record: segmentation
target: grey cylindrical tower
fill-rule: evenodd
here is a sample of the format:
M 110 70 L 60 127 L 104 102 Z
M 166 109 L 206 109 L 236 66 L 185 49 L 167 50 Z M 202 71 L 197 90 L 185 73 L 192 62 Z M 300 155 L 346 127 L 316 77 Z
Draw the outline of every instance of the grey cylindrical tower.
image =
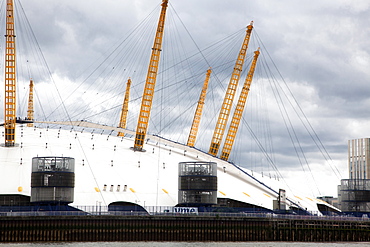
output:
M 179 162 L 179 179 L 178 204 L 183 205 L 193 206 L 212 205 L 217 204 L 217 164 L 214 162 Z
M 66 157 L 34 157 L 32 160 L 31 192 L 31 202 L 47 203 L 54 204 L 56 203 L 61 204 L 67 204 L 73 202 L 74 198 L 75 172 L 74 174 L 75 163 L 74 158 Z

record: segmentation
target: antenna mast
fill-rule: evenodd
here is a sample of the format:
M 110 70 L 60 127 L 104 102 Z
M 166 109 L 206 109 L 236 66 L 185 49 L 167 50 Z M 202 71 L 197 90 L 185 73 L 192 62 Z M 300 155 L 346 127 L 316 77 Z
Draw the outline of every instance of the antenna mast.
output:
M 234 113 L 228 132 L 221 155 L 221 159 L 227 161 L 231 152 L 234 142 L 242 116 L 250 88 L 253 77 L 257 62 L 258 57 L 260 53 L 259 48 L 255 53 L 251 66 L 246 79 L 244 85 L 240 94 L 238 102 L 236 107 Z
M 244 63 L 249 42 L 251 33 L 253 28 L 253 21 L 247 27 L 246 33 L 243 44 L 240 50 L 239 55 L 236 62 L 224 99 L 218 119 L 214 132 L 209 151 L 208 153 L 214 156 L 216 156 L 218 152 L 226 126 L 235 94 Z
M 5 127 L 5 147 L 11 147 L 15 146 L 15 136 L 16 114 L 16 50 L 14 26 L 13 5 L 13 0 L 7 0 L 6 13 L 6 41 L 5 64 Z
M 34 119 L 34 112 L 33 95 L 33 88 L 34 86 L 33 81 L 34 80 L 30 79 L 29 90 L 29 99 L 28 103 L 27 118 L 28 121 L 33 121 Z M 27 126 L 29 127 L 33 127 L 33 123 L 28 123 Z
M 161 5 L 162 7 L 153 46 L 147 75 L 146 82 L 142 98 L 141 108 L 138 120 L 135 139 L 134 148 L 132 148 L 136 151 L 143 151 L 143 146 L 147 131 L 148 125 L 152 104 L 154 94 L 154 90 L 155 86 L 159 63 L 163 37 L 166 12 L 168 0 L 163 0 Z
M 208 69 L 206 75 L 206 76 L 201 93 L 196 110 L 196 113 L 195 113 L 192 125 L 188 139 L 187 145 L 191 147 L 194 147 L 195 142 L 201 117 L 205 100 L 209 81 L 212 70 L 210 69 Z
M 126 129 L 127 124 L 128 106 L 129 99 L 130 93 L 131 79 L 129 78 L 127 82 L 125 95 L 121 113 L 120 122 L 118 127 L 121 128 Z M 118 136 L 124 136 L 124 133 L 120 132 L 119 131 Z

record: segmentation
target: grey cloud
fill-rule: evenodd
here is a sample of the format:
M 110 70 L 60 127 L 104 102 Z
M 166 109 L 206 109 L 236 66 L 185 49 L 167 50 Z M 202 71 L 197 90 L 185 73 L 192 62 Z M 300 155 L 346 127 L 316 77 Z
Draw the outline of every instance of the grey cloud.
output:
M 244 29 L 251 20 L 255 21 L 255 32 L 250 47 L 250 53 L 259 44 L 258 37 L 263 41 L 262 53 L 265 47 L 285 80 L 300 97 L 296 99 L 302 104 L 321 140 L 335 159 L 340 160 L 339 170 L 346 171 L 346 139 L 367 137 L 370 130 L 363 124 L 369 116 L 370 47 L 369 42 L 370 31 L 367 1 L 358 1 L 356 6 L 349 5 L 344 1 L 298 1 L 288 0 L 282 1 L 208 0 L 198 1 L 192 0 L 182 1 L 170 0 L 170 7 L 175 9 L 169 22 L 176 19 L 177 13 L 190 33 L 192 38 L 183 39 L 183 45 L 192 50 L 188 55 L 197 50 L 190 39 L 195 40 L 201 49 L 242 29 L 238 38 L 243 37 Z M 160 1 L 106 1 L 90 0 L 74 1 L 70 0 L 62 1 L 36 0 L 22 3 L 51 71 L 76 84 L 85 79 L 128 34 L 133 28 L 149 15 L 151 11 L 160 5 Z M 177 90 L 189 91 L 187 95 L 173 94 L 170 102 L 166 104 L 167 110 L 166 119 L 163 126 L 157 125 L 160 109 L 154 109 L 152 126 L 152 130 L 167 130 L 166 124 L 172 123 L 179 128 L 172 133 L 160 133 L 168 137 L 172 135 L 181 140 L 187 139 L 179 136 L 190 125 L 193 112 L 192 106 L 197 100 L 204 76 L 200 73 L 208 68 L 208 64 L 193 59 L 188 62 L 196 65 L 191 72 L 183 71 L 168 81 L 159 82 L 158 90 L 162 90 L 155 99 L 157 103 L 166 95 Z M 149 57 L 143 57 L 142 67 L 134 71 L 123 60 L 130 50 L 121 49 L 117 54 L 122 55 L 122 68 L 110 61 L 104 72 L 98 71 L 112 81 L 104 81 L 97 75 L 88 79 L 77 96 L 72 97 L 65 103 L 69 107 L 73 107 L 73 98 L 80 97 L 91 105 L 99 101 L 93 97 L 84 99 L 84 91 L 94 89 L 101 99 L 112 97 L 114 107 L 121 103 L 126 78 L 131 76 L 135 82 L 132 92 L 132 99 L 139 99 Z M 217 63 L 220 67 L 216 68 L 209 88 L 215 90 L 207 95 L 206 107 L 211 108 L 210 112 L 205 113 L 197 146 L 207 150 L 223 95 L 232 67 L 232 62 L 223 68 L 220 64 L 236 57 L 240 44 L 230 47 L 219 47 L 211 52 L 203 51 L 211 63 Z M 285 127 L 276 105 L 270 106 L 271 130 L 280 170 L 297 168 L 298 162 L 287 135 L 284 131 Z M 238 143 L 233 151 L 232 161 L 243 164 L 252 151 L 258 153 L 259 149 L 252 150 L 247 148 L 246 138 L 252 139 L 245 126 L 238 134 Z M 300 136 L 302 144 L 314 163 L 320 161 L 320 152 L 313 146 L 311 138 L 299 121 L 293 115 L 295 127 Z M 255 122 L 258 119 L 247 117 L 258 102 L 252 88 L 246 111 L 246 120 L 265 144 L 264 133 L 257 128 L 263 128 Z M 115 86 L 114 97 L 102 88 L 98 87 L 98 81 L 111 86 L 117 77 L 122 77 L 122 85 Z M 102 121 L 117 120 L 119 106 L 112 110 L 114 114 L 95 119 Z M 184 78 L 190 80 L 166 89 L 163 83 L 171 83 Z M 129 126 L 134 127 L 137 116 L 131 113 Z M 142 38 L 153 31 L 142 29 Z M 362 127 L 361 131 L 352 129 L 354 123 Z M 158 7 L 152 20 L 157 20 Z M 190 79 L 186 73 L 198 75 Z M 183 27 L 181 23 L 170 31 Z M 331 192 L 335 193 L 336 187 L 333 183 Z M 186 113 L 182 116 L 178 115 L 179 110 Z M 186 31 L 181 28 L 181 33 L 187 36 Z M 364 136 L 354 136 L 360 132 Z M 227 49 L 234 51 L 226 54 Z M 217 57 L 217 51 L 223 54 Z M 163 71 L 163 77 L 169 74 Z M 273 97 L 271 93 L 264 96 Z M 136 108 L 139 100 L 135 100 Z M 96 109 L 90 114 L 96 114 Z M 321 163 L 327 162 L 322 158 Z M 138 35 L 138 42 L 142 41 Z

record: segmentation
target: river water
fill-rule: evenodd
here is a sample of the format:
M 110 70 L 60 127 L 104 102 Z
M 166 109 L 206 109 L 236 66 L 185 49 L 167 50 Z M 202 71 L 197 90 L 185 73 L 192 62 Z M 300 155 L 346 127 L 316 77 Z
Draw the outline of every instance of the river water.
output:
M 370 242 L 360 242 L 356 243 L 350 242 L 328 243 L 313 243 L 291 242 L 67 242 L 63 243 L 60 242 L 56 243 L 19 243 L 15 244 L 9 243 L 0 243 L 0 246 L 19 247 L 35 247 L 39 246 L 44 247 L 199 247 L 246 247 L 287 247 L 299 246 L 308 247 L 353 247 L 370 246 Z

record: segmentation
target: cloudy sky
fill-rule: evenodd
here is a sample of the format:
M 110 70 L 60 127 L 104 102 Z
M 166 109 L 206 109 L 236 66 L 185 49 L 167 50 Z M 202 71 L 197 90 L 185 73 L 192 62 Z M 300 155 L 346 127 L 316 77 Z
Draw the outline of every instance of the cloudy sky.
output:
M 180 81 L 174 88 L 170 84 L 162 85 L 162 95 L 173 94 L 173 90 L 188 91 L 188 102 L 182 101 L 175 102 L 179 97 L 169 98 L 174 105 L 166 104 L 177 112 L 186 112 L 188 117 L 176 115 L 179 132 L 188 131 L 189 124 L 180 125 L 191 120 L 206 70 L 210 66 L 214 67 L 208 98 L 210 108 L 219 109 L 232 67 L 244 36 L 246 26 L 253 20 L 254 26 L 247 65 L 250 61 L 254 50 L 261 46 L 261 58 L 249 96 L 244 127 L 240 128 L 231 161 L 260 172 L 270 173 L 274 170 L 270 165 L 266 167 L 254 166 L 250 163 L 268 163 L 270 157 L 288 182 L 307 191 L 306 181 L 314 188 L 308 191 L 315 195 L 336 195 L 336 186 L 342 178 L 348 178 L 347 163 L 347 140 L 370 136 L 370 99 L 370 2 L 366 0 L 304 0 L 300 1 L 290 0 L 277 1 L 271 0 L 252 1 L 248 0 L 172 0 L 168 9 L 168 23 L 166 47 L 171 45 L 177 47 L 167 56 L 165 47 L 162 57 L 166 65 L 170 61 L 186 63 L 179 59 L 196 53 L 206 60 L 197 64 L 197 60 L 188 60 L 190 71 L 183 67 L 180 72 L 161 74 L 171 76 L 171 82 Z M 148 0 L 123 1 L 119 0 L 71 0 L 55 1 L 45 0 L 23 1 L 15 0 L 20 17 L 24 11 L 27 17 L 18 18 L 18 26 L 31 24 L 32 30 L 19 27 L 17 33 L 18 41 L 27 43 L 18 47 L 28 55 L 23 58 L 27 65 L 22 66 L 25 76 L 36 77 L 36 91 L 39 102 L 46 100 L 45 92 L 55 100 L 55 105 L 60 111 L 69 110 L 69 118 L 85 118 L 112 125 L 109 119 L 118 119 L 119 105 L 122 101 L 126 77 L 142 82 L 144 78 L 154 31 L 158 17 L 160 1 Z M 205 114 L 201 135 L 196 146 L 207 151 L 214 126 L 217 109 Z M 132 88 L 131 111 L 137 111 L 143 83 Z M 254 134 L 265 150 L 274 149 L 269 155 L 252 156 L 259 151 L 258 145 L 251 149 Z M 153 124 L 149 132 L 163 135 L 171 127 Z M 44 117 L 53 118 L 57 110 L 48 110 L 46 106 L 42 109 Z M 123 59 L 133 56 L 136 62 L 123 65 Z M 134 130 L 137 117 L 133 117 L 127 126 Z M 23 103 L 22 95 L 26 95 L 27 87 L 25 83 L 19 93 Z M 257 124 L 256 119 L 269 120 L 270 124 Z M 290 100 L 277 100 L 279 93 Z M 152 116 L 159 119 L 161 115 L 159 110 Z M 40 49 L 41 49 L 48 68 L 39 54 Z M 108 107 L 106 102 L 112 98 L 116 98 Z M 119 86 L 114 86 L 118 77 L 121 81 Z M 324 147 L 317 148 L 315 143 L 322 143 Z M 142 56 L 146 64 L 139 66 Z M 294 136 L 301 137 L 303 141 L 296 141 Z M 267 89 L 268 85 L 275 85 L 275 89 Z M 52 81 L 45 79 L 50 72 Z M 175 140 L 185 142 L 184 136 Z M 283 117 L 285 111 L 293 113 Z M 189 72 L 198 76 L 188 77 Z M 107 87 L 116 94 L 108 93 Z M 172 138 L 178 137 L 174 130 Z M 97 121 L 92 116 L 101 116 Z M 197 83 L 191 82 L 189 78 L 193 78 Z M 287 106 L 278 105 L 284 101 Z M 291 129 L 289 122 L 296 126 Z M 104 119 L 102 112 L 108 113 Z M 101 77 L 110 78 L 108 82 Z M 35 48 L 28 47 L 33 43 Z M 280 134 L 288 130 L 286 135 Z M 94 105 L 97 100 L 100 104 Z

